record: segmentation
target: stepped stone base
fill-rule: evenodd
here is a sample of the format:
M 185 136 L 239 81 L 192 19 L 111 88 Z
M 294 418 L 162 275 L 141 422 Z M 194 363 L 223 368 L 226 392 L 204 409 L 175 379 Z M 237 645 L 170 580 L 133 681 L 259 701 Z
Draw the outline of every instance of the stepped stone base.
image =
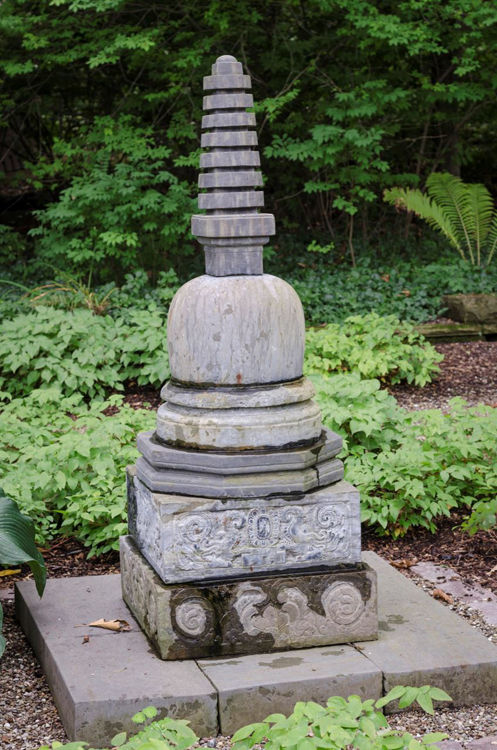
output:
M 92 747 L 107 747 L 117 731 L 137 731 L 129 716 L 146 706 L 155 705 L 163 715 L 189 720 L 200 737 L 232 733 L 242 725 L 262 720 L 272 712 L 290 713 L 296 701 L 309 700 L 325 703 L 328 697 L 337 695 L 376 699 L 395 685 L 433 685 L 448 691 L 457 706 L 495 702 L 497 691 L 497 647 L 467 622 L 371 552 L 363 556 L 378 574 L 379 639 L 352 646 L 345 645 L 297 650 L 289 652 L 175 662 L 160 660 L 121 599 L 120 575 L 107 575 L 49 580 L 41 600 L 31 579 L 16 584 L 16 609 L 19 620 L 42 666 L 69 738 L 88 741 Z M 96 628 L 81 629 L 81 625 L 103 617 L 127 619 L 132 629 L 128 632 L 117 633 Z M 83 634 L 91 636 L 86 643 Z
M 135 466 L 128 469 L 128 521 L 130 533 L 144 556 L 165 583 L 209 579 L 298 568 L 361 563 L 361 539 L 359 493 L 353 486 L 344 481 L 305 494 L 228 500 L 151 492 L 136 475 Z
M 138 550 L 130 536 L 121 538 L 121 571 L 123 598 L 140 625 L 163 659 L 179 659 L 266 652 L 357 641 L 377 638 L 377 616 L 376 573 L 363 563 L 350 569 L 328 569 L 321 572 L 293 573 L 256 576 L 191 584 L 163 584 Z

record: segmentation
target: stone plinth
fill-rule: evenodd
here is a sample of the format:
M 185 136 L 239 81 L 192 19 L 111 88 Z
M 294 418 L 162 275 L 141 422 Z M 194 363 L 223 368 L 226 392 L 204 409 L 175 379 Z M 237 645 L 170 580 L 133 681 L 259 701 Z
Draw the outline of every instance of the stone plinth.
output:
M 359 517 L 359 494 L 352 485 L 342 481 L 320 490 L 291 497 L 280 495 L 242 500 L 205 498 L 151 492 L 135 475 L 131 468 L 128 476 L 129 530 L 142 553 L 165 583 L 196 580 L 298 568 L 303 569 L 320 565 L 360 564 L 361 560 L 361 531 Z
M 140 553 L 131 537 L 121 537 L 121 575 L 124 600 L 163 659 L 179 659 L 266 652 L 373 639 L 377 637 L 377 615 L 376 574 L 365 563 L 350 570 L 345 566 L 341 569 L 255 576 L 191 583 L 164 584 Z

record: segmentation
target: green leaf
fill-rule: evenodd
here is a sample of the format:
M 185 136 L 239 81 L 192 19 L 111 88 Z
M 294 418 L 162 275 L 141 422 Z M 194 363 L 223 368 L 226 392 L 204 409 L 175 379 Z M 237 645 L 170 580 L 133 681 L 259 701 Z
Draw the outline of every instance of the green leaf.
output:
M 117 747 L 121 745 L 125 742 L 127 737 L 127 733 L 125 732 L 121 732 L 117 734 L 110 741 L 112 746 Z
M 434 714 L 433 701 L 428 693 L 419 693 L 416 699 L 421 708 L 429 714 L 432 715 Z
M 452 701 L 452 698 L 443 690 L 437 687 L 431 687 L 429 691 L 429 695 L 433 700 L 444 701 Z
M 245 726 L 236 731 L 232 738 L 232 742 L 237 742 L 243 740 L 252 735 L 255 731 L 263 726 L 267 728 L 264 722 L 260 722 L 251 724 Z
M 401 697 L 406 692 L 407 688 L 403 686 L 395 686 L 384 696 L 378 700 L 377 700 L 375 704 L 376 708 L 382 708 L 387 704 Z
M 38 593 L 41 596 L 45 587 L 46 579 L 46 568 L 41 554 L 36 547 L 34 539 L 34 527 L 32 521 L 27 517 L 21 514 L 16 503 L 5 495 L 0 487 L 0 564 L 13 565 L 27 563 L 32 571 Z

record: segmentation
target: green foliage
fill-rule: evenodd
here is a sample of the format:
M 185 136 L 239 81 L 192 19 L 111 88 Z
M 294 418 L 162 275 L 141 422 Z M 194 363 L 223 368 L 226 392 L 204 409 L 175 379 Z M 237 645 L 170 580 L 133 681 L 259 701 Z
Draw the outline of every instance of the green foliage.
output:
M 433 700 L 452 700 L 444 691 L 428 686 L 418 687 L 395 687 L 383 698 L 377 701 L 371 700 L 362 701 L 358 695 L 352 695 L 347 698 L 335 697 L 329 698 L 325 707 L 313 702 L 297 702 L 291 715 L 287 718 L 282 714 L 272 714 L 263 721 L 242 728 L 233 735 L 233 750 L 249 750 L 266 738 L 265 747 L 269 750 L 284 750 L 291 747 L 300 750 L 327 750 L 331 748 L 355 748 L 362 750 L 420 750 L 444 739 L 447 735 L 440 733 L 428 734 L 416 740 L 410 733 L 391 729 L 385 716 L 378 709 L 399 698 L 410 700 L 404 704 L 409 706 L 415 699 L 426 712 L 433 713 Z
M 325 707 L 312 701 L 296 703 L 293 711 L 288 718 L 281 714 L 271 714 L 263 721 L 244 726 L 232 735 L 233 750 L 249 750 L 263 742 L 267 750 L 338 750 L 350 747 L 359 750 L 421 750 L 445 739 L 448 735 L 441 733 L 431 733 L 416 739 L 409 733 L 392 730 L 380 709 L 397 700 L 400 707 L 407 707 L 416 701 L 421 708 L 430 714 L 434 714 L 433 701 L 451 701 L 450 696 L 441 689 L 426 685 L 421 687 L 409 687 L 397 686 L 376 702 L 371 699 L 363 701 L 356 695 L 349 696 L 347 700 L 341 697 L 330 697 Z M 111 745 L 122 750 L 189 750 L 199 739 L 188 726 L 189 721 L 165 718 L 151 723 L 128 740 L 125 731 L 112 738 Z M 38 750 L 82 750 L 89 745 L 83 742 L 62 743 L 55 742 L 51 746 L 45 745 Z M 154 707 L 147 707 L 131 718 L 136 723 L 143 723 L 156 717 L 158 713 Z
M 361 380 L 356 373 L 313 378 L 325 425 L 345 437 L 343 456 L 346 460 L 346 478 L 360 488 L 362 520 L 382 533 L 402 536 L 411 526 L 420 526 L 435 532 L 437 519 L 449 515 L 452 509 L 471 510 L 465 527 L 474 532 L 479 528 L 491 528 L 495 523 L 495 496 L 497 488 L 497 451 L 494 438 L 497 428 L 497 409 L 487 406 L 469 407 L 460 399 L 452 399 L 448 415 L 436 410 L 408 412 L 398 407 L 394 398 L 380 389 L 380 382 L 373 380 Z
M 139 384 L 161 385 L 169 375 L 164 315 L 152 302 L 148 309 L 127 311 L 126 317 L 96 316 L 84 308 L 68 311 L 47 307 L 38 307 L 33 311 L 3 322 L 3 329 L 0 341 L 0 387 L 13 396 L 21 395 L 41 386 L 58 386 L 64 394 L 76 393 L 92 397 L 102 394 L 110 388 L 121 389 L 124 381 L 134 379 Z
M 135 445 L 136 435 L 139 431 L 154 428 L 154 412 L 145 409 L 135 410 L 122 404 L 122 396 L 112 396 L 106 401 L 93 400 L 91 405 L 85 405 L 78 394 L 66 396 L 54 387 L 32 391 L 29 396 L 1 403 L 0 422 L 0 478 L 5 491 L 17 498 L 21 510 L 37 520 L 37 537 L 40 542 L 46 542 L 57 534 L 74 536 L 84 542 L 93 553 L 117 549 L 119 535 L 126 532 L 125 467 L 135 461 L 138 455 Z
M 377 377 L 393 384 L 405 381 L 421 386 L 431 381 L 433 375 L 440 371 L 436 364 L 444 358 L 408 323 L 401 323 L 395 316 L 381 317 L 374 313 L 367 315 L 347 318 L 342 325 L 332 323 L 322 328 L 309 330 L 306 337 L 305 373 L 327 374 L 336 371 L 357 371 L 364 379 Z
M 0 68 L 2 75 L 2 151 L 23 167 L 17 177 L 7 170 L 4 196 L 28 195 L 48 207 L 39 214 L 41 234 L 36 236 L 36 252 L 86 269 L 94 262 L 97 272 L 118 275 L 120 260 L 127 270 L 141 264 L 155 275 L 163 266 L 161 248 L 185 266 L 186 206 L 193 192 L 192 149 L 197 149 L 201 101 L 201 79 L 219 53 L 230 52 L 242 59 L 253 76 L 261 145 L 265 152 L 270 204 L 277 203 L 279 224 L 300 233 L 305 248 L 317 232 L 327 232 L 336 246 L 345 228 L 350 248 L 362 232 L 380 241 L 393 232 L 403 237 L 406 224 L 387 207 L 373 205 L 383 188 L 398 184 L 415 185 L 436 169 L 465 170 L 467 178 L 490 184 L 496 169 L 494 142 L 497 128 L 497 81 L 493 73 L 497 30 L 497 10 L 493 4 L 456 0 L 386 2 L 380 6 L 373 0 L 333 0 L 302 4 L 284 0 L 269 7 L 263 0 L 220 3 L 216 0 L 185 0 L 180 4 L 157 3 L 146 12 L 134 0 L 55 0 L 51 2 L 4 0 L 0 15 Z
M 354 268 L 323 263 L 308 264 L 297 272 L 290 270 L 284 277 L 293 285 L 302 300 L 307 321 L 314 325 L 326 322 L 340 322 L 353 315 L 363 315 L 373 311 L 383 316 L 395 314 L 402 321 L 423 322 L 443 314 L 442 295 L 452 293 L 485 293 L 497 291 L 497 264 L 484 268 L 474 267 L 457 258 L 451 261 L 441 260 L 422 263 L 418 260 L 388 262 L 362 257 Z
M 136 124 L 131 117 L 124 115 L 118 118 L 99 117 L 75 139 L 54 141 L 52 159 L 41 161 L 32 167 L 41 188 L 44 181 L 62 181 L 67 178 L 68 164 L 78 164 L 78 172 L 70 177 L 69 185 L 61 190 L 57 200 L 36 214 L 41 225 L 30 232 L 40 238 L 38 244 L 40 255 L 56 265 L 67 264 L 75 271 L 97 273 L 100 279 L 106 275 L 113 279 L 141 264 L 153 269 L 158 269 L 173 247 L 178 254 L 180 241 L 187 236 L 190 217 L 194 206 L 189 194 L 189 187 L 170 172 L 168 166 L 169 148 L 154 143 L 151 131 Z M 183 252 L 192 252 L 191 245 L 187 242 Z
M 442 233 L 463 259 L 478 267 L 483 263 L 489 266 L 497 246 L 497 210 L 494 206 L 491 195 L 483 184 L 466 184 L 459 177 L 446 173 L 432 173 L 426 181 L 427 194 L 415 189 L 393 188 L 384 192 L 384 199 L 397 207 L 412 211 Z
M 30 566 L 39 595 L 43 595 L 46 579 L 46 570 L 43 558 L 35 544 L 35 536 L 33 523 L 29 518 L 21 514 L 17 505 L 14 501 L 5 495 L 4 490 L 0 488 L 0 565 L 16 565 L 26 563 Z M 2 634 L 3 611 L 0 604 L 0 657 L 2 656 L 5 646 L 5 640 Z
M 150 723 L 134 735 L 128 738 L 126 732 L 121 732 L 111 739 L 111 747 L 123 750 L 186 750 L 194 745 L 199 739 L 188 725 L 189 721 L 166 717 Z M 83 750 L 89 746 L 86 742 L 77 741 L 64 744 L 56 741 L 50 745 L 44 745 L 38 750 L 58 750 L 62 748 L 66 750 Z M 157 709 L 150 705 L 130 718 L 135 724 L 142 724 L 158 715 Z

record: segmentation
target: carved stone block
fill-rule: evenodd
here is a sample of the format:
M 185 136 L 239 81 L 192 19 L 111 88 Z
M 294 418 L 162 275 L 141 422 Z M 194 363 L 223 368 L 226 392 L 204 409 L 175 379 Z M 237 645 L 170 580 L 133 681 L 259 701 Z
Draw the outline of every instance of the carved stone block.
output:
M 361 540 L 359 494 L 353 486 L 343 481 L 326 488 L 293 497 L 281 496 L 246 499 L 201 498 L 151 492 L 136 476 L 134 468 L 128 470 L 128 522 L 130 532 L 143 554 L 165 583 L 226 577 L 257 572 L 303 569 L 319 565 L 355 564 L 361 561 Z
M 376 639 L 377 633 L 376 573 L 365 564 L 343 569 L 324 568 L 319 571 L 245 577 L 191 584 L 164 585 L 145 560 L 130 537 L 121 537 L 121 569 L 123 598 L 163 659 L 177 659 L 264 652 Z

